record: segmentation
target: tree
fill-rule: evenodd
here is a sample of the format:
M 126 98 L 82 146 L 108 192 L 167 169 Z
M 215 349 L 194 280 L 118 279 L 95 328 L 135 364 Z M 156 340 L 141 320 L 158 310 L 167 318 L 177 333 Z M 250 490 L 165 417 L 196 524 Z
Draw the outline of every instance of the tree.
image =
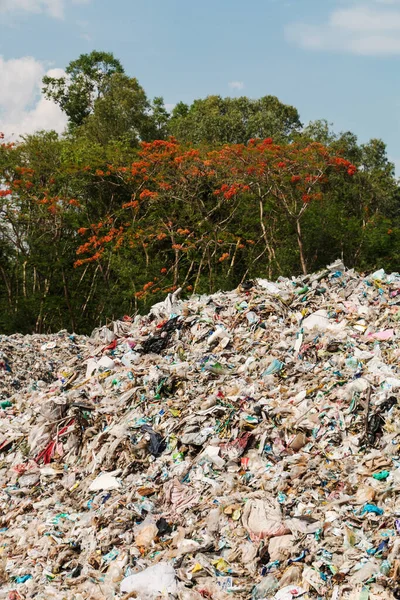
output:
M 190 107 L 182 103 L 177 104 L 172 113 L 170 124 L 170 131 L 178 140 L 195 144 L 206 143 L 210 144 L 227 143 L 247 143 L 249 139 L 272 137 L 277 141 L 288 139 L 301 127 L 298 111 L 294 107 L 281 103 L 275 96 L 266 96 L 254 101 L 246 97 L 234 98 L 222 98 L 218 96 L 210 96 L 204 99 L 195 100 Z
M 85 333 L 100 322 L 147 308 L 157 299 L 178 286 L 201 293 L 233 288 L 246 278 L 289 275 L 321 268 L 340 255 L 348 266 L 365 269 L 381 266 L 397 270 L 400 259 L 400 191 L 383 142 L 375 139 L 361 146 L 352 132 L 335 133 L 326 121 L 315 121 L 302 129 L 297 110 L 270 95 L 260 99 L 208 97 L 188 105 L 180 101 L 169 115 L 160 96 L 150 102 L 137 80 L 125 74 L 120 62 L 108 53 L 94 52 L 70 63 L 66 78 L 44 80 L 46 94 L 61 106 L 69 116 L 69 131 L 61 137 L 54 132 L 43 132 L 23 138 L 18 144 L 0 143 L 0 331 L 56 331 L 65 327 Z
M 105 182 L 102 174 L 108 159 L 103 149 L 86 141 L 86 148 L 80 139 L 61 138 L 54 132 L 44 132 L 25 138 L 20 144 L 0 144 L 0 279 L 4 285 L 0 285 L 0 326 L 3 331 L 39 332 L 56 331 L 67 326 L 69 330 L 89 332 L 106 307 L 113 313 L 117 306 L 121 307 L 121 294 L 118 288 L 111 289 L 107 267 L 91 264 L 81 271 L 74 269 L 77 249 L 81 242 L 78 230 L 92 220 L 97 220 L 109 210 L 116 210 L 113 200 L 115 181 Z M 117 151 L 112 157 L 117 160 Z
M 351 132 L 334 133 L 326 120 L 311 122 L 297 137 L 306 144 L 311 140 L 323 143 L 334 153 L 347 159 L 357 166 L 357 172 L 351 181 L 342 177 L 340 172 L 331 176 L 318 212 L 310 210 L 306 218 L 305 224 L 309 247 L 313 249 L 312 267 L 325 264 L 331 251 L 342 257 L 346 265 L 364 268 L 373 268 L 382 264 L 395 266 L 396 262 L 395 246 L 392 242 L 395 238 L 394 224 L 398 218 L 400 206 L 398 184 L 395 178 L 394 165 L 387 159 L 386 146 L 382 140 L 371 139 L 367 144 L 359 145 L 356 136 Z
M 77 133 L 86 137 L 90 140 L 103 146 L 107 145 L 110 141 L 115 140 L 123 141 L 130 146 L 137 146 L 139 141 L 154 135 L 153 129 L 155 129 L 153 115 L 150 114 L 150 104 L 143 89 L 135 78 L 130 78 L 124 74 L 114 73 L 107 82 L 107 91 L 95 100 L 91 114 L 89 114 Z
M 124 70 L 119 60 L 114 57 L 113 53 L 94 51 L 89 54 L 83 54 L 76 60 L 70 62 L 66 69 L 66 77 L 55 78 L 47 76 L 43 77 L 43 92 L 46 97 L 59 105 L 69 118 L 69 124 L 72 129 L 83 124 L 89 115 L 93 112 L 95 101 L 101 98 L 106 94 L 113 74 L 123 74 Z
M 311 141 L 320 143 L 328 147 L 334 152 L 349 160 L 355 164 L 359 165 L 361 158 L 361 149 L 358 143 L 357 136 L 350 131 L 337 133 L 332 130 L 332 124 L 329 124 L 327 120 L 322 119 L 311 122 L 300 131 L 296 136 L 297 142 L 302 140 L 306 143 Z
M 165 107 L 163 97 L 154 97 L 151 107 L 151 118 L 153 129 L 153 131 L 149 132 L 149 135 L 146 141 L 158 139 L 167 139 L 169 132 L 169 128 L 170 114 Z
M 223 194 L 230 194 L 239 185 L 247 187 L 253 195 L 259 208 L 260 221 L 265 246 L 271 260 L 274 253 L 264 225 L 265 206 L 266 202 L 270 212 L 286 219 L 293 227 L 295 231 L 302 273 L 307 274 L 307 263 L 304 247 L 304 238 L 301 223 L 311 203 L 320 202 L 323 198 L 323 193 L 332 173 L 337 172 L 353 176 L 358 169 L 347 160 L 330 152 L 328 148 L 316 142 L 305 145 L 301 142 L 286 144 L 274 144 L 271 138 L 262 140 L 250 140 L 248 145 L 227 146 L 219 152 L 218 159 L 226 170 L 226 179 L 224 186 L 229 188 Z
M 101 321 L 148 308 L 157 299 L 178 286 L 201 293 L 234 288 L 243 278 L 289 275 L 322 267 L 341 255 L 347 265 L 368 269 L 383 265 L 387 270 L 399 268 L 398 188 L 381 144 L 366 144 L 358 170 L 339 150 L 302 138 L 295 142 L 278 144 L 269 139 L 251 141 L 247 144 L 216 146 L 182 144 L 173 139 L 141 143 L 138 149 L 114 139 L 102 145 L 83 135 L 58 136 L 52 131 L 27 137 L 17 145 L 0 143 L 0 330 L 5 331 L 56 331 L 64 327 L 86 333 Z
M 130 200 L 122 205 L 122 210 L 116 213 L 108 212 L 99 224 L 93 224 L 84 232 L 88 239 L 78 250 L 79 258 L 76 264 L 81 266 L 96 260 L 102 260 L 125 244 L 146 258 L 143 270 L 149 278 L 137 297 L 143 298 L 147 292 L 166 291 L 189 283 L 195 290 L 206 269 L 212 290 L 216 281 L 227 283 L 230 275 L 238 275 L 234 268 L 245 253 L 250 254 L 256 237 L 263 250 L 256 249 L 256 260 L 267 253 L 270 263 L 274 258 L 273 242 L 265 224 L 268 219 L 285 220 L 295 233 L 302 272 L 307 273 L 301 222 L 309 206 L 322 200 L 324 190 L 331 172 L 340 172 L 350 178 L 357 170 L 348 160 L 332 154 L 321 144 L 313 143 L 305 147 L 301 144 L 278 145 L 268 138 L 264 140 L 250 140 L 248 145 L 227 145 L 218 150 L 199 149 L 182 146 L 174 140 L 143 143 L 138 159 L 128 168 L 117 169 L 129 191 Z M 157 273 L 161 266 L 171 278 L 162 288 Z M 223 264 L 227 260 L 230 267 L 225 271 Z M 249 259 L 246 266 L 256 262 Z

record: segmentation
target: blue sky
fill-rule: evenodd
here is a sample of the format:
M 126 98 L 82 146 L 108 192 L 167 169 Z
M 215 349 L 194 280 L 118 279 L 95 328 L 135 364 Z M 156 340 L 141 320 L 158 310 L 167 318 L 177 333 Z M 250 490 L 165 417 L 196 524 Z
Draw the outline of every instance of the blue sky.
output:
M 333 124 L 335 130 L 352 130 L 363 142 L 372 137 L 381 137 L 387 143 L 389 156 L 400 166 L 400 80 L 398 73 L 400 54 L 400 0 L 224 0 L 35 0 L 0 0 L 0 82 L 0 129 L 9 133 L 21 133 L 43 127 L 63 128 L 64 120 L 55 106 L 51 106 L 39 95 L 41 78 L 45 72 L 61 73 L 70 60 L 94 49 L 112 51 L 122 62 L 128 74 L 136 76 L 150 97 L 162 95 L 168 105 L 212 94 L 260 96 L 272 94 L 297 107 L 304 122 L 324 117 Z

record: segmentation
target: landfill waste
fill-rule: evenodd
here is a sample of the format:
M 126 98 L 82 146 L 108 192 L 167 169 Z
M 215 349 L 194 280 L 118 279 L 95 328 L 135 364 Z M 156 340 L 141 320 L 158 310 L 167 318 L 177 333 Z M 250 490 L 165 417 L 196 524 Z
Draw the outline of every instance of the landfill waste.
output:
M 85 336 L 71 335 L 64 330 L 56 334 L 46 335 L 27 335 L 15 334 L 10 336 L 0 335 L 0 403 L 6 403 L 11 395 L 29 385 L 42 386 L 58 379 L 57 374 L 62 375 L 61 370 L 65 368 L 64 379 L 65 381 L 69 373 L 75 373 L 74 365 L 83 358 L 79 351 L 84 349 L 86 341 Z
M 288 279 L 247 281 L 236 290 L 179 300 L 179 290 L 152 308 L 148 315 L 124 319 L 96 329 L 90 337 L 68 335 L 0 336 L 0 599 L 108 600 L 112 599 L 251 600 L 371 600 L 400 598 L 400 275 L 378 271 L 368 276 L 360 275 L 338 261 L 317 274 Z

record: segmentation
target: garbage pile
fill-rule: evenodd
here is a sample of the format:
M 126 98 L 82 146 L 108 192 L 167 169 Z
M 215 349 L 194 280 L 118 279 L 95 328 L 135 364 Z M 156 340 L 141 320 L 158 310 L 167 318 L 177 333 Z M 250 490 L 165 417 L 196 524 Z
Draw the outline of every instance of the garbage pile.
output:
M 76 361 L 83 360 L 79 356 L 80 346 L 85 343 L 85 336 L 70 335 L 66 331 L 62 331 L 57 334 L 43 335 L 26 335 L 16 334 L 8 336 L 0 335 L 0 402 L 4 402 L 15 392 L 21 390 L 35 382 L 36 385 L 50 383 L 57 379 L 57 371 L 63 367 L 69 368 Z
M 0 412 L 0 599 L 114 599 L 249 600 L 338 599 L 365 600 L 400 598 L 400 370 L 399 366 L 400 276 L 379 271 L 365 278 L 337 262 L 323 271 L 303 278 L 247 281 L 233 291 L 179 301 L 179 290 L 152 308 L 148 315 L 120 321 L 99 329 L 75 346 L 75 358 L 58 362 L 58 379 L 14 390 Z M 52 360 L 64 359 L 64 348 L 52 350 Z

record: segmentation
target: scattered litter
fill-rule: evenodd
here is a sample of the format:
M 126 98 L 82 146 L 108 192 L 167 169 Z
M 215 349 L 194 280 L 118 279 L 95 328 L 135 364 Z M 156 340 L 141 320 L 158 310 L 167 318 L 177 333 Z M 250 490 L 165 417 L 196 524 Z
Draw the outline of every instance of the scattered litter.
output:
M 0 336 L 0 599 L 99 600 L 115 599 L 240 600 L 370 600 L 400 598 L 400 406 L 400 276 L 379 270 L 370 276 L 361 276 L 337 261 L 322 272 L 300 278 L 246 281 L 235 290 L 180 300 L 178 290 L 153 307 L 148 315 L 119 321 L 96 329 L 90 338 L 61 332 L 54 335 Z
M 175 572 L 173 567 L 167 563 L 161 562 L 140 572 L 132 575 L 124 579 L 121 583 L 121 592 L 130 593 L 134 592 L 140 595 L 143 600 L 153 600 L 161 595 L 168 598 L 168 594 L 175 594 L 177 590 L 177 586 Z

